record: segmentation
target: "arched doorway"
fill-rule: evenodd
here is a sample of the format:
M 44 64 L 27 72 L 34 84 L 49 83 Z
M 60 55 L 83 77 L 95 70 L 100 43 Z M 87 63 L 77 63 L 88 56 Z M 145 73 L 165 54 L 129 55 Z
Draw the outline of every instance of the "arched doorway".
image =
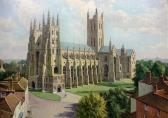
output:
M 31 84 L 33 90 L 34 88 L 35 90 L 35 82 L 33 80 Z
M 62 92 L 61 86 L 58 86 L 57 88 L 57 92 Z
M 57 74 L 58 74 L 58 67 L 55 67 L 54 69 L 54 73 Z

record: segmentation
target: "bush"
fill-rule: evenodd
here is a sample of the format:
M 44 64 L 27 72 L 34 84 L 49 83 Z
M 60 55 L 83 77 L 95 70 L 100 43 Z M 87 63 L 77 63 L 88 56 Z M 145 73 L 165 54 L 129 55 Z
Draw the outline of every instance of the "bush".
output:
M 110 89 L 109 91 L 102 93 L 99 94 L 104 98 L 106 102 L 106 106 L 108 114 L 108 117 L 111 118 L 121 118 L 123 114 L 126 114 L 129 110 L 129 106 L 130 106 L 129 102 L 129 98 L 128 98 L 123 90 L 118 88 L 114 88 L 116 89 Z M 126 118 L 127 118 L 127 116 L 123 116 Z
M 91 93 L 87 96 L 82 97 L 82 98 L 77 106 L 76 113 L 77 118 L 106 118 L 107 116 L 106 107 L 106 103 L 103 98 L 104 97 L 99 96 L 101 95 Z
M 17 72 L 13 72 L 7 71 L 5 72 L 0 72 L 0 81 L 3 80 L 8 77 L 11 76 Z

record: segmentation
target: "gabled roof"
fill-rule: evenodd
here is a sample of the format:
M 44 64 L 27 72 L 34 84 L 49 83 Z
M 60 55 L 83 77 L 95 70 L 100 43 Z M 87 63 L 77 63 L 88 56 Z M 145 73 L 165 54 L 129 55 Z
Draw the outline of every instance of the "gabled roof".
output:
M 80 44 L 67 42 L 65 43 L 66 42 L 61 42 L 61 48 L 67 50 L 67 47 L 70 51 L 71 50 L 75 49 L 73 50 L 79 50 L 79 47 L 81 51 L 84 51 L 85 48 L 86 52 L 88 50 L 93 51 L 93 49 L 89 46 L 86 44 Z

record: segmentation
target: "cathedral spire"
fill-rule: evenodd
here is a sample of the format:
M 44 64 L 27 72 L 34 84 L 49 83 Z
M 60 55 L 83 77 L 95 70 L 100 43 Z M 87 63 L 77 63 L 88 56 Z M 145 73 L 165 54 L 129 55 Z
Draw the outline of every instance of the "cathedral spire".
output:
M 41 30 L 41 23 L 39 23 L 39 30 Z
M 112 47 L 111 37 L 110 36 L 109 47 L 109 51 L 111 51 Z
M 55 25 L 55 19 L 53 15 L 52 20 L 52 25 Z
M 48 15 L 47 22 L 49 26 L 50 24 L 50 11 L 48 11 Z
M 35 31 L 36 27 L 36 18 L 34 18 L 34 26 L 33 28 Z
M 45 17 L 43 12 L 43 21 L 42 22 L 44 27 L 45 23 Z
M 87 17 L 89 20 L 89 9 L 87 12 Z
M 67 60 L 69 60 L 69 49 L 67 47 Z
M 98 12 L 97 7 L 95 11 L 97 12 L 95 12 L 97 16 Z
M 59 15 L 57 13 L 57 26 L 59 26 Z
M 32 30 L 32 20 L 30 23 L 30 33 Z

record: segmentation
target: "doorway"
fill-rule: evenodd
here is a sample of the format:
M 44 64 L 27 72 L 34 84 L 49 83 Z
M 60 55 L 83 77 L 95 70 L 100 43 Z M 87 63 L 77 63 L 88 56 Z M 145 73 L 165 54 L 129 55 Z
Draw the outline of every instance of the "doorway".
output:
M 57 91 L 57 92 L 61 92 L 62 90 L 61 91 L 61 86 L 58 86 Z
M 32 81 L 32 89 L 35 89 L 35 83 L 36 82 Z

